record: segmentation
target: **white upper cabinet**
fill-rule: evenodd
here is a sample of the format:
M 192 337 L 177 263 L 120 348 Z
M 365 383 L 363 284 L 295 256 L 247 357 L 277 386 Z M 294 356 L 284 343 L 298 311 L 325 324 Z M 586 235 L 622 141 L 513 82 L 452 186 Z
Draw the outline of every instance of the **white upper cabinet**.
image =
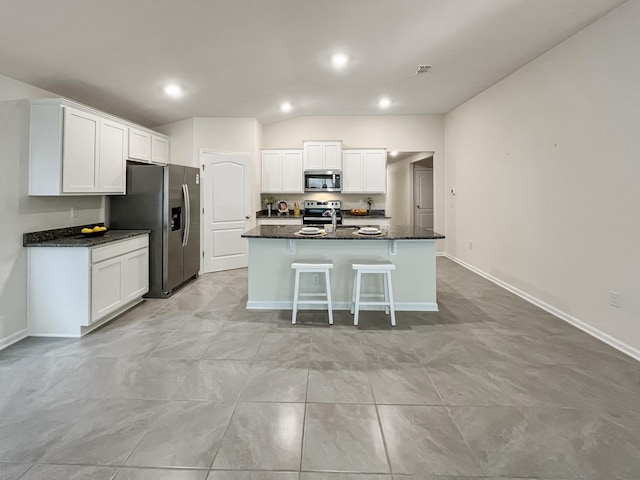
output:
M 121 193 L 125 192 L 125 170 L 127 150 L 127 127 L 123 124 L 109 120 L 101 120 L 98 170 L 99 190 L 105 193 Z
M 169 142 L 168 138 L 139 129 L 135 128 L 129 128 L 129 141 L 128 158 L 134 161 L 147 163 L 168 164 L 169 160 Z
M 129 128 L 129 140 L 128 153 L 129 151 L 128 159 L 137 160 L 145 162 L 151 162 L 151 148 L 152 144 L 151 133 L 134 128 Z
M 100 120 L 98 116 L 72 108 L 68 107 L 64 109 L 62 160 L 62 193 L 81 193 L 98 191 L 99 144 Z
M 280 150 L 261 150 L 261 161 L 262 177 L 261 190 L 265 193 L 304 193 L 303 168 L 303 151 L 299 149 L 284 149 Z
M 304 149 L 304 170 L 341 170 L 342 166 L 342 145 L 341 141 L 303 141 Z
M 342 193 L 359 193 L 363 192 L 363 164 L 361 151 L 357 150 L 343 150 L 343 156 L 342 185 Z
M 386 149 L 348 149 L 343 151 L 342 193 L 386 193 Z
M 29 195 L 59 196 L 64 195 L 121 194 L 125 193 L 125 167 L 127 144 L 127 126 L 122 123 L 103 117 L 93 112 L 54 102 L 31 105 L 30 138 Z
M 301 150 L 283 150 L 281 154 L 281 161 L 282 171 L 281 175 L 282 181 L 282 192 L 293 193 L 304 193 L 303 153 Z
M 281 182 L 281 176 L 282 168 L 280 151 L 277 150 L 261 151 L 261 188 L 262 192 L 279 192 L 282 185 Z
M 169 164 L 169 142 L 168 138 L 163 137 L 153 134 L 151 136 L 151 162 L 159 164 Z
M 157 163 L 168 163 L 169 139 L 161 134 L 155 134 L 133 126 L 126 121 L 65 99 L 56 98 L 31 100 L 30 130 L 29 195 L 51 196 L 125 194 L 126 159 L 132 155 L 138 160 Z
M 371 193 L 386 193 L 386 167 L 387 155 L 386 150 L 382 149 L 376 150 L 365 150 L 363 155 L 364 159 L 363 161 L 364 179 L 363 184 L 364 188 L 364 192 Z

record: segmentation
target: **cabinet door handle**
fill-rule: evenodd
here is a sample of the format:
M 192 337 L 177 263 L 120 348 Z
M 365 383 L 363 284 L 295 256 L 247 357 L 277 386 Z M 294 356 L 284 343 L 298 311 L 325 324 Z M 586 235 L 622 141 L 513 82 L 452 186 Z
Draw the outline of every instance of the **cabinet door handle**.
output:
M 250 215 L 246 215 L 245 217 L 246 219 L 250 219 L 252 217 Z

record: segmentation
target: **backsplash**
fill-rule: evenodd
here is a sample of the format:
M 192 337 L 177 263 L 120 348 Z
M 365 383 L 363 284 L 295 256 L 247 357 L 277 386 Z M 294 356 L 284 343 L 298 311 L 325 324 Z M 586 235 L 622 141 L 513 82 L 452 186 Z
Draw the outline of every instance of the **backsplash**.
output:
M 367 209 L 367 204 L 364 200 L 370 196 L 374 201 L 371 207 L 372 210 L 386 210 L 386 194 L 374 194 L 370 195 L 364 194 L 344 194 L 333 192 L 325 193 L 284 194 L 261 194 L 261 208 L 266 209 L 264 199 L 269 196 L 275 199 L 274 209 L 277 209 L 277 202 L 282 201 L 287 202 L 289 209 L 293 209 L 296 201 L 301 209 L 304 209 L 304 200 L 315 200 L 319 201 L 340 200 L 342 203 L 342 210 L 357 209 Z

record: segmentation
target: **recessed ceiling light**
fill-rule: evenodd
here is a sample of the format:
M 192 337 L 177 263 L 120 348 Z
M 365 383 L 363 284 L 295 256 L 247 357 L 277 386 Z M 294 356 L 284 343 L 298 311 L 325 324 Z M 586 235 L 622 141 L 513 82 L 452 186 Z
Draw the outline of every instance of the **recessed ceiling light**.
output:
M 280 105 L 280 110 L 285 113 L 291 111 L 292 107 L 292 106 L 289 102 L 285 102 Z
M 342 68 L 348 63 L 349 59 L 347 55 L 342 53 L 336 53 L 331 57 L 331 61 L 334 67 L 338 69 Z
M 390 154 L 392 157 L 396 157 L 398 154 L 398 152 L 394 150 L 390 152 Z
M 176 84 L 167 84 L 164 88 L 164 92 L 169 96 L 174 98 L 178 98 L 182 96 L 183 94 L 183 90 L 181 86 Z
M 383 97 L 385 98 L 380 99 L 379 103 L 379 107 L 384 109 L 388 108 L 391 104 L 391 100 L 389 98 Z

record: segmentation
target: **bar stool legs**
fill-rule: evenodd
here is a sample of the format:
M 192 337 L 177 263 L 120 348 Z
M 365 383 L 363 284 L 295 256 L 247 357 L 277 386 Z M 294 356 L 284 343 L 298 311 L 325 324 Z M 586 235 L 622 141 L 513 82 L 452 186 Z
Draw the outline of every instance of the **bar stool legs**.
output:
M 390 314 L 392 326 L 396 326 L 395 312 L 395 308 L 391 275 L 391 271 L 395 269 L 395 265 L 387 261 L 380 261 L 378 262 L 373 262 L 353 264 L 354 276 L 351 307 L 351 312 L 354 316 L 354 324 L 356 327 L 359 323 L 359 312 L 362 305 L 380 305 L 385 307 L 385 313 Z M 383 274 L 383 293 L 369 294 L 361 294 L 362 274 Z M 361 297 L 382 297 L 384 301 L 362 301 Z
M 333 326 L 332 301 L 330 279 L 330 271 L 333 267 L 332 261 L 305 261 L 303 262 L 296 262 L 292 263 L 291 267 L 295 272 L 294 296 L 293 301 L 292 324 L 296 324 L 297 313 L 299 308 L 300 297 L 325 297 L 325 300 L 306 300 L 302 303 L 309 304 L 318 304 L 327 305 L 329 324 Z M 300 277 L 301 273 L 323 273 L 325 277 L 325 293 L 300 293 Z

